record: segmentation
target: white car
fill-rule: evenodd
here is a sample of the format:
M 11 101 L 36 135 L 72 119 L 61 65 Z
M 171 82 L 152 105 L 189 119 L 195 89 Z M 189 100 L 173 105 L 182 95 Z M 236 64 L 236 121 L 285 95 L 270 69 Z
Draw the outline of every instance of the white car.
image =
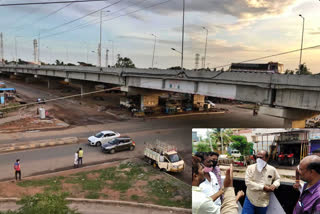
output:
M 106 131 L 102 131 L 98 133 L 94 136 L 90 136 L 88 139 L 88 141 L 89 145 L 94 146 L 100 146 L 105 143 L 107 143 L 113 139 L 121 136 L 120 135 L 120 134 L 116 132 L 108 130 Z
M 239 158 L 241 155 L 240 151 L 236 150 L 232 150 L 231 152 L 231 156 L 234 157 Z
M 205 103 L 208 104 L 213 108 L 215 107 L 215 105 L 212 101 L 208 100 L 205 100 Z

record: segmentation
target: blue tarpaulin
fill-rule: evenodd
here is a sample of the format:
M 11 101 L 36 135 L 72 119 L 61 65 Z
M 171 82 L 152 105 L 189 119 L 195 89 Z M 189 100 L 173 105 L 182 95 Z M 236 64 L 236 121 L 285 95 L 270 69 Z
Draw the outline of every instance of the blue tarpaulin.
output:
M 16 89 L 14 88 L 0 88 L 0 92 L 3 91 L 16 91 Z

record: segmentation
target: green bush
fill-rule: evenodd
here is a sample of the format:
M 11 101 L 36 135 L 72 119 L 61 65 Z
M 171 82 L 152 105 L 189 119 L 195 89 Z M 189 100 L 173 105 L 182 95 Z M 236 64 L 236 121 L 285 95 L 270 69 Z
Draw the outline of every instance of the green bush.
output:
M 67 195 L 66 193 L 58 194 L 46 193 L 42 193 L 44 194 L 37 194 L 33 196 L 27 196 L 18 201 L 17 204 L 22 206 L 16 211 L 12 211 L 0 212 L 0 214 L 54 214 L 81 214 L 75 210 L 71 209 L 67 206 L 68 202 L 66 200 Z

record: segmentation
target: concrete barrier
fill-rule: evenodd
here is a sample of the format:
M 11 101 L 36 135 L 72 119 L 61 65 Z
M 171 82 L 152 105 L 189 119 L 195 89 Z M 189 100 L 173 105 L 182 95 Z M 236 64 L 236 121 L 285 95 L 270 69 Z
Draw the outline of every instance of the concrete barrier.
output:
M 0 147 L 0 153 L 4 153 L 13 151 L 24 150 L 30 149 L 47 147 L 52 146 L 68 144 L 75 144 L 79 142 L 79 139 L 76 137 L 66 137 L 68 138 L 63 138 L 51 140 L 34 141 L 21 144 L 14 144 L 4 145 Z

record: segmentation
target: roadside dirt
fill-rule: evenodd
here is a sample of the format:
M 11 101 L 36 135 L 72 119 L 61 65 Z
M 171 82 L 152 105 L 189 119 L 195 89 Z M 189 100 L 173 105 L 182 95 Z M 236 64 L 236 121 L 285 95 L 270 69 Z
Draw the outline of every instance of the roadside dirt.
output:
M 13 181 L 0 183 L 0 197 L 16 197 L 20 198 L 26 195 L 32 195 L 46 191 L 52 191 L 53 193 L 64 192 L 68 192 L 70 197 L 81 198 L 117 200 L 139 202 L 169 206 L 185 207 L 190 208 L 190 204 L 184 202 L 191 202 L 191 187 L 182 182 L 167 176 L 166 174 L 145 165 L 138 159 L 127 161 L 119 163 L 112 163 L 107 166 L 96 166 L 89 169 L 79 169 L 56 173 L 50 177 L 46 175 L 36 178 L 15 182 Z M 159 188 L 160 194 L 154 189 Z M 156 184 L 150 181 L 156 182 Z

